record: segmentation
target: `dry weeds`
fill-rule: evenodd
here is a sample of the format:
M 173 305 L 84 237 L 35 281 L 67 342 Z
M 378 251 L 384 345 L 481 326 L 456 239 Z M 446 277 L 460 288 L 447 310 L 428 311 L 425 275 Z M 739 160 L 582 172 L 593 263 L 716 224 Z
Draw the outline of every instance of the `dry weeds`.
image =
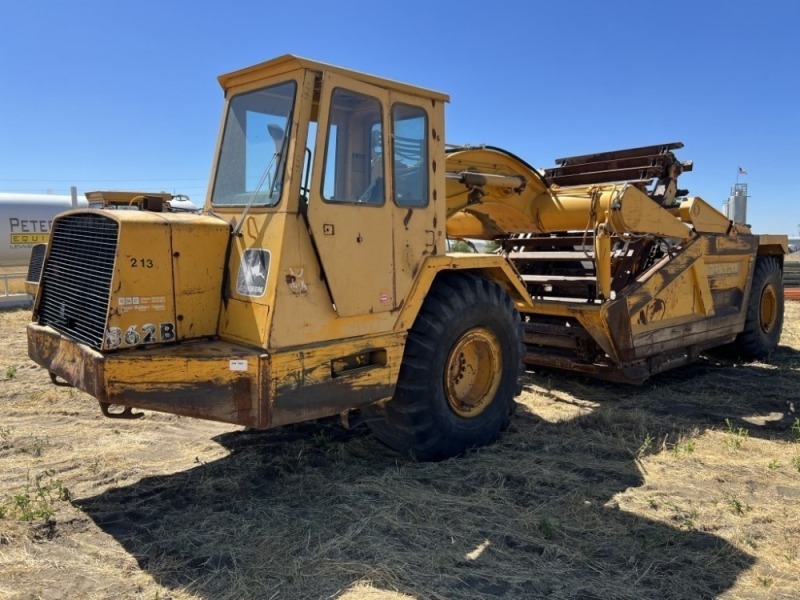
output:
M 374 600 L 509 598 L 796 598 L 800 593 L 800 424 L 796 401 L 800 378 L 800 304 L 789 304 L 782 346 L 768 363 L 741 364 L 713 359 L 664 375 L 639 388 L 607 384 L 558 373 L 527 374 L 516 417 L 508 433 L 495 445 L 440 464 L 420 464 L 387 450 L 365 431 L 343 432 L 330 420 L 263 433 L 154 413 L 136 422 L 104 420 L 93 400 L 73 389 L 52 387 L 46 374 L 26 359 L 25 312 L 0 313 L 0 330 L 6 343 L 0 354 L 0 483 L 0 599 L 64 598 L 161 600 L 271 598 Z
M 25 292 L 25 280 L 27 273 L 27 266 L 17 266 L 15 267 L 0 267 L 0 294 L 20 294 Z

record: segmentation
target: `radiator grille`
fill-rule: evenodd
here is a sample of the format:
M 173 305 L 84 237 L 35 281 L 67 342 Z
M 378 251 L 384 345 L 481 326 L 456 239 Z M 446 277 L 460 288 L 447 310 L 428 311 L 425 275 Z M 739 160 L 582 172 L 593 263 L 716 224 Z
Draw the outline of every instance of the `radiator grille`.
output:
M 111 283 L 118 240 L 118 222 L 101 215 L 82 213 L 61 217 L 54 225 L 50 239 L 50 254 L 44 266 L 40 284 L 40 301 L 38 309 L 38 323 L 52 327 L 62 333 L 98 350 L 102 348 L 107 318 Z
M 35 244 L 32 249 L 28 267 L 26 281 L 35 283 L 39 282 L 45 255 L 46 254 L 47 244 Z

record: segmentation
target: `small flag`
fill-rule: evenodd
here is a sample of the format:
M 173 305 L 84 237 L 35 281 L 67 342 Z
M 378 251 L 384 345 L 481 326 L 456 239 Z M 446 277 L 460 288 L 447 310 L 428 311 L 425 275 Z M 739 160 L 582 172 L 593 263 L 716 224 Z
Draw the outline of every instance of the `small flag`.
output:
M 744 168 L 740 167 L 738 167 L 738 173 L 744 175 L 748 174 L 747 173 L 747 172 Z

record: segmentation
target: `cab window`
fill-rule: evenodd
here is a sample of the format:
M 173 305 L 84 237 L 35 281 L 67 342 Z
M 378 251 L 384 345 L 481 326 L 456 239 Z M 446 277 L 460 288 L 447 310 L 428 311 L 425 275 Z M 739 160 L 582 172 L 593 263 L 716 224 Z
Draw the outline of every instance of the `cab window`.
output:
M 394 196 L 396 204 L 403 207 L 422 207 L 428 204 L 427 115 L 421 107 L 400 104 L 396 104 L 392 107 L 394 188 Z
M 212 205 L 275 205 L 280 199 L 286 161 L 288 136 L 297 83 L 290 81 L 238 95 L 232 98 L 229 105 L 212 194 Z
M 323 178 L 323 196 L 326 201 L 351 203 L 383 204 L 385 196 L 383 142 L 382 107 L 378 99 L 345 89 L 335 89 L 332 94 L 330 119 L 327 133 L 325 167 Z

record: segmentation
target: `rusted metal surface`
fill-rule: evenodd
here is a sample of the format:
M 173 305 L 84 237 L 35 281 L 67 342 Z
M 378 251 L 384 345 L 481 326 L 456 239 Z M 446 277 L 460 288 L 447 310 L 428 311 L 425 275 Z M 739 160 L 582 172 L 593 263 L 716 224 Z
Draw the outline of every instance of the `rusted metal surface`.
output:
M 351 409 L 363 407 L 377 400 L 391 398 L 394 392 L 394 384 L 380 384 L 360 385 L 356 380 L 343 378 L 301 387 L 279 387 L 275 396 L 275 401 L 272 406 L 272 427 L 335 415 Z
M 133 415 L 132 407 L 259 428 L 265 428 L 337 414 L 392 396 L 403 348 L 404 333 L 358 341 L 344 342 L 320 348 L 270 356 L 257 350 L 220 340 L 187 343 L 172 347 L 167 354 L 159 347 L 137 350 L 127 350 L 104 355 L 84 345 L 77 344 L 48 327 L 31 324 L 29 335 L 30 353 L 44 368 L 65 381 L 97 398 L 108 417 Z M 359 353 L 368 353 L 375 361 L 362 366 L 346 359 Z M 108 412 L 109 405 L 124 407 L 121 414 Z
M 132 420 L 139 419 L 145 417 L 144 413 L 138 412 L 134 412 L 133 408 L 129 406 L 122 407 L 122 410 L 116 411 L 110 408 L 115 405 L 103 402 L 100 402 L 101 411 L 105 417 L 113 419 Z
M 531 366 L 537 366 L 574 372 L 595 378 L 621 383 L 640 385 L 649 377 L 650 373 L 643 365 L 632 366 L 626 371 L 610 363 L 602 364 L 581 362 L 571 357 L 556 354 L 550 351 L 538 352 L 529 349 L 523 359 L 524 363 Z
M 732 316 L 702 319 L 689 321 L 678 325 L 669 326 L 634 335 L 632 341 L 633 347 L 620 352 L 621 358 L 630 360 L 652 356 L 656 356 L 666 351 L 672 351 L 691 346 L 700 346 L 707 348 L 722 345 L 742 331 L 742 319 L 738 314 Z
M 761 255 L 775 255 L 782 256 L 789 253 L 788 236 L 777 234 L 762 234 L 757 236 L 759 241 L 759 248 L 758 253 Z
M 358 408 L 393 395 L 405 340 L 405 334 L 392 334 L 344 341 L 324 346 L 280 353 L 271 356 L 270 364 L 271 374 L 269 384 L 274 392 L 269 395 L 267 410 L 270 416 L 269 425 L 276 426 L 334 415 L 353 408 Z
M 785 299 L 793 301 L 800 301 L 800 287 L 794 287 L 790 288 L 784 288 L 784 295 Z
M 526 345 L 541 346 L 546 346 L 576 350 L 578 344 L 578 340 L 582 337 L 589 338 L 588 334 L 583 330 L 576 327 L 569 327 L 562 325 L 547 323 L 528 322 L 524 324 L 524 333 L 523 340 Z
M 674 249 L 672 255 L 665 256 L 638 277 L 634 276 L 643 254 L 634 250 L 616 259 L 616 268 L 625 270 L 628 281 L 618 286 L 615 299 L 600 304 L 584 303 L 563 299 L 561 311 L 550 311 L 552 302 L 538 302 L 529 315 L 534 324 L 539 314 L 571 316 L 578 320 L 579 326 L 539 325 L 526 324 L 527 363 L 572 370 L 596 377 L 632 383 L 667 369 L 690 362 L 703 350 L 732 341 L 743 327 L 747 296 L 759 238 L 744 235 L 736 237 L 704 235 Z M 606 354 L 578 353 L 580 336 L 589 336 Z M 532 286 L 547 277 L 523 275 L 523 279 Z
M 691 171 L 693 166 L 690 161 L 680 162 L 671 151 L 684 147 L 681 142 L 569 157 L 556 159 L 557 167 L 545 169 L 545 180 L 549 185 L 564 186 L 575 186 L 625 181 L 641 189 L 646 188 L 655 179 L 659 179 L 649 196 L 660 204 L 667 204 L 672 202 L 677 192 L 677 178 L 682 172 Z
M 44 368 L 50 373 L 60 378 L 69 384 L 85 392 L 102 402 L 107 400 L 105 389 L 102 383 L 102 367 L 103 355 L 83 344 L 79 344 L 48 327 L 42 326 L 35 323 L 30 323 L 27 328 L 28 338 L 28 352 L 31 359 Z
M 103 355 L 85 345 L 76 343 L 50 328 L 31 323 L 28 327 L 29 355 L 41 366 L 68 383 L 96 398 L 102 404 L 140 408 L 254 427 L 267 427 L 261 408 L 265 403 L 258 384 L 259 364 L 263 358 L 249 349 L 220 341 L 195 342 L 172 347 L 168 354 L 161 347 Z
M 103 366 L 104 381 L 109 402 L 252 427 L 266 427 L 261 408 L 265 402 L 264 394 L 259 385 L 259 370 L 267 357 L 255 349 L 219 340 L 193 342 L 171 347 L 169 353 L 156 348 L 107 354 Z
M 628 285 L 632 284 L 638 274 L 642 272 L 647 253 L 651 251 L 653 244 L 652 240 L 644 239 L 640 239 L 625 245 L 623 254 L 618 257 L 611 283 L 611 290 L 617 294 L 623 291 Z
M 129 384 L 113 386 L 113 404 L 118 404 L 195 418 L 199 418 L 257 428 L 262 428 L 266 426 L 259 418 L 258 395 L 254 393 L 252 381 L 243 377 L 231 382 L 218 379 L 209 381 L 187 382 L 177 385 L 170 383 L 148 382 L 146 386 L 137 386 Z
M 565 166 L 579 164 L 584 164 L 606 160 L 619 159 L 666 153 L 672 150 L 680 149 L 684 147 L 683 142 L 673 142 L 669 143 L 603 152 L 565 157 L 554 159 L 557 164 Z
M 601 362 L 592 363 L 579 361 L 572 357 L 557 354 L 551 351 L 534 351 L 529 348 L 524 358 L 524 362 L 528 365 L 576 372 L 587 376 L 624 384 L 640 385 L 652 376 L 665 371 L 692 363 L 708 348 L 731 342 L 735 339 L 735 334 L 704 345 L 689 345 L 671 352 L 663 352 L 645 359 L 635 360 L 623 363 Z

